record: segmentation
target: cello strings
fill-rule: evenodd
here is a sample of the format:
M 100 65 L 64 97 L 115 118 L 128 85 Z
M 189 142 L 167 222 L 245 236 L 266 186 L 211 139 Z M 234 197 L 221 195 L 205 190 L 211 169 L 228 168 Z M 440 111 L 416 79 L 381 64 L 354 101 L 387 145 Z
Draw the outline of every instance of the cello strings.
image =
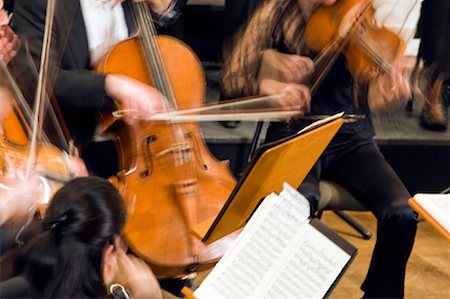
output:
M 163 85 L 161 77 L 158 70 L 159 68 L 157 64 L 156 67 L 153 66 L 159 62 L 155 59 L 156 55 L 154 47 L 150 44 L 153 42 L 149 40 L 153 34 L 151 29 L 147 24 L 144 11 L 145 7 L 143 3 L 134 3 L 135 13 L 135 17 L 136 17 L 139 30 L 141 31 L 140 36 L 143 47 L 144 58 L 146 58 L 147 68 L 149 72 L 152 75 L 154 83 L 158 89 L 163 89 Z
M 145 47 L 144 55 L 147 59 L 148 70 L 152 75 L 156 83 L 157 88 L 165 97 L 170 102 L 172 110 L 177 108 L 177 103 L 172 89 L 170 84 L 169 79 L 158 43 L 156 29 L 151 16 L 151 12 L 148 3 L 137 3 L 136 10 L 138 17 L 138 23 L 142 33 L 141 39 Z M 170 150 L 172 150 L 175 166 L 182 166 L 193 160 L 192 152 L 192 145 L 191 140 L 186 140 L 184 130 L 180 127 L 174 127 L 175 139 L 179 140 L 180 145 Z M 184 166 L 182 171 L 176 171 L 176 173 L 184 173 L 183 179 L 186 175 L 190 178 L 195 178 L 195 172 L 192 165 L 188 165 L 186 170 Z M 169 118 L 173 125 L 174 120 Z
M 150 8 L 147 3 L 138 3 L 137 10 L 139 26 L 140 26 L 143 32 L 142 33 L 143 44 L 145 45 L 145 53 L 149 55 L 148 60 L 149 69 L 153 76 L 156 84 L 155 84 L 158 89 L 170 102 L 173 108 L 176 108 L 177 106 L 172 89 L 169 84 L 168 77 L 157 41 L 156 36 L 156 29 L 152 21 Z

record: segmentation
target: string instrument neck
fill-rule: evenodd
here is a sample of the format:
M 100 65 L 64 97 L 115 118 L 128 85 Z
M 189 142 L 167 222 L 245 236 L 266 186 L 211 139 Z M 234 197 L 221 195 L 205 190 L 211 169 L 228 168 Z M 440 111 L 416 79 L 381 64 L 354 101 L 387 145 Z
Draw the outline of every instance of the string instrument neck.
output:
M 151 75 L 153 84 L 169 102 L 171 108 L 177 109 L 177 103 L 169 81 L 168 75 L 162 58 L 161 53 L 157 40 L 157 33 L 148 3 L 144 2 L 137 2 L 132 5 L 140 35 L 141 44 L 148 72 Z

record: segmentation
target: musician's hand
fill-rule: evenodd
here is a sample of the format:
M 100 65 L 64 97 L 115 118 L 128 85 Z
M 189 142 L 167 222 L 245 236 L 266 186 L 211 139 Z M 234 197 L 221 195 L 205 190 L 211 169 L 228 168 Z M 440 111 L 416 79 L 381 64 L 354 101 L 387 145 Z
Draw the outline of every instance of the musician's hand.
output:
M 125 120 L 130 123 L 133 123 L 139 120 L 145 119 L 152 114 L 166 110 L 166 102 L 163 96 L 158 90 L 151 86 L 138 81 L 126 76 L 114 74 L 107 74 L 105 84 L 106 93 L 118 103 L 119 109 L 123 110 Z
M 368 102 L 369 107 L 372 112 L 382 112 L 397 109 L 403 106 L 405 102 L 412 97 L 411 90 L 407 76 L 406 76 L 400 72 L 395 72 L 393 75 L 384 73 L 381 74 L 371 81 L 369 85 Z
M 116 245 L 116 251 L 118 264 L 118 268 L 115 276 L 113 282 L 123 285 L 126 289 L 130 291 L 132 298 L 141 299 L 162 298 L 161 290 L 157 280 L 150 268 L 142 259 L 130 254 L 127 255 L 123 249 Z
M 72 176 L 79 177 L 88 176 L 88 173 L 86 165 L 82 159 L 78 157 L 72 156 L 66 156 L 66 164 L 69 171 Z
M 37 175 L 31 174 L 27 179 L 17 178 L 10 185 L 9 183 L 7 189 L 3 184 L 0 188 L 0 225 L 8 226 L 9 225 L 19 225 L 26 223 L 27 219 L 33 215 L 37 206 L 38 201 L 42 197 L 42 193 L 39 187 L 40 181 Z
M 261 80 L 265 78 L 273 79 L 277 81 L 288 83 L 305 83 L 305 80 L 310 76 L 314 69 L 314 65 L 311 59 L 307 57 L 291 54 L 287 54 L 281 53 L 273 49 L 268 49 L 263 52 L 260 70 L 258 75 Z
M 260 82 L 259 89 L 259 93 L 263 95 L 284 95 L 281 97 L 276 99 L 278 105 L 289 110 L 298 110 L 305 113 L 310 111 L 310 104 L 311 98 L 309 90 L 305 85 L 298 84 L 292 83 L 285 83 L 270 79 L 265 79 Z
M 19 45 L 19 39 L 8 25 L 0 25 L 0 60 L 3 61 L 6 65 L 17 53 L 17 52 Z

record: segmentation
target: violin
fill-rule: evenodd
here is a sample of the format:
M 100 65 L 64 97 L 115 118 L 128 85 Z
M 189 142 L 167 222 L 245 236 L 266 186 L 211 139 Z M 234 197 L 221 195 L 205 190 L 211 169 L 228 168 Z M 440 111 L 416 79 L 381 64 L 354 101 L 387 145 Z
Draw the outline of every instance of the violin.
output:
M 17 103 L 9 91 L 4 87 L 0 86 L 0 99 L 2 103 L 2 113 L 0 125 L 0 181 L 3 187 L 12 186 L 18 181 L 27 179 L 28 167 L 29 160 L 32 160 L 31 164 L 33 175 L 37 175 L 40 182 L 39 191 L 39 195 L 36 195 L 38 201 L 42 207 L 46 205 L 54 192 L 60 188 L 62 184 L 71 178 L 72 176 L 68 162 L 68 155 L 52 144 L 48 142 L 39 142 L 35 154 L 35 158 L 29 156 L 32 155 L 30 148 L 30 129 L 27 119 Z
M 24 118 L 22 113 L 17 110 L 17 106 L 12 104 L 12 99 L 13 97 L 9 91 L 6 87 L 0 85 L 0 99 L 1 103 L 0 118 L 0 136 L 4 136 L 8 141 L 13 143 L 17 145 L 25 146 L 28 142 L 28 136 L 23 128 L 24 124 L 23 122 Z
M 2 187 L 8 188 L 6 182 L 27 181 L 31 175 L 37 175 L 42 183 L 40 187 L 43 187 L 42 197 L 37 200 L 45 207 L 53 193 L 67 181 L 76 175 L 88 175 L 84 165 L 78 166 L 80 160 L 75 159 L 49 142 L 42 129 L 44 105 L 47 98 L 47 90 L 43 87 L 47 86 L 47 77 L 48 59 L 50 44 L 50 35 L 52 22 L 47 22 L 53 18 L 54 2 L 49 0 L 47 4 L 46 29 L 43 41 L 45 45 L 42 51 L 35 100 L 34 112 L 31 110 L 12 76 L 4 63 L 0 60 L 0 99 L 2 103 L 0 129 L 0 179 Z M 54 124 L 60 127 L 59 121 Z
M 151 265 L 153 271 L 158 278 L 180 277 L 200 269 L 210 267 L 221 258 L 235 236 L 221 240 L 206 247 L 193 233 L 193 227 L 197 224 L 216 217 L 236 184 L 226 162 L 217 161 L 210 153 L 203 141 L 199 128 L 195 122 L 157 121 L 142 120 L 132 124 L 127 124 L 121 120 L 111 119 L 112 115 L 103 115 L 104 122 L 108 127 L 108 131 L 114 133 L 119 151 L 119 166 L 121 170 L 113 181 L 125 199 L 128 207 L 128 217 L 124 231 L 124 236 L 131 250 Z M 200 106 L 204 98 L 206 86 L 205 74 L 197 57 L 186 45 L 173 37 L 157 35 L 148 5 L 145 1 L 132 4 L 141 36 L 118 43 L 98 65 L 97 72 L 122 74 L 155 87 L 163 94 L 171 110 L 183 109 Z
M 377 76 L 381 71 L 389 74 L 393 74 L 393 66 L 402 56 L 406 46 L 405 42 L 397 35 L 384 27 L 379 27 L 376 23 L 374 15 L 375 10 L 370 0 L 340 0 L 331 5 L 323 5 L 313 12 L 307 24 L 305 31 L 305 37 L 307 46 L 312 50 L 318 52 L 322 52 L 330 51 L 340 53 L 346 56 L 348 69 L 357 82 L 367 82 Z

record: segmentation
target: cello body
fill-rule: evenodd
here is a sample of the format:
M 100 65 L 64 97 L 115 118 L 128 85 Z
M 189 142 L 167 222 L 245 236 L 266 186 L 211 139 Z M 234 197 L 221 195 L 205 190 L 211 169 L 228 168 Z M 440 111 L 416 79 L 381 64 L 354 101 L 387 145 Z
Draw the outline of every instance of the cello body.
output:
M 121 120 L 105 120 L 109 131 L 114 132 L 119 155 L 119 168 L 116 184 L 126 201 L 128 209 L 128 218 L 125 227 L 125 238 L 132 251 L 148 262 L 158 278 L 179 277 L 203 267 L 211 267 L 224 253 L 234 236 L 206 246 L 191 233 L 192 227 L 199 223 L 215 217 L 220 211 L 235 185 L 235 181 L 228 167 L 228 162 L 220 162 L 212 156 L 203 141 L 199 127 L 196 123 L 182 123 L 139 121 L 130 125 Z M 206 87 L 204 71 L 198 59 L 186 45 L 174 38 L 167 36 L 157 36 L 156 40 L 170 85 L 178 108 L 189 108 L 203 105 Z M 153 86 L 155 86 L 152 76 L 147 69 L 147 64 L 138 38 L 135 37 L 124 41 L 115 46 L 98 66 L 97 71 L 103 73 L 119 73 Z

